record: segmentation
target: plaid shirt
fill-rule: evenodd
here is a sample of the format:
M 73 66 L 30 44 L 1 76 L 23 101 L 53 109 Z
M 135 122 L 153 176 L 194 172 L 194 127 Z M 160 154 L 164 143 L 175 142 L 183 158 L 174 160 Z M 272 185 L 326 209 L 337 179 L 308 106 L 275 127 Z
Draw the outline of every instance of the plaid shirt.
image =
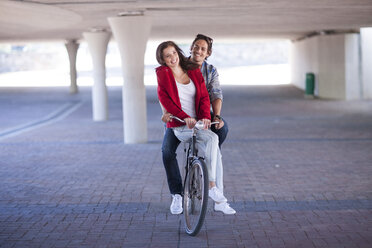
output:
M 216 68 L 212 65 L 208 64 L 205 60 L 202 65 L 201 70 L 203 76 L 206 83 L 206 86 L 209 94 L 210 102 L 212 102 L 216 99 L 220 99 L 223 100 L 222 90 L 221 89 L 219 79 L 219 75 Z

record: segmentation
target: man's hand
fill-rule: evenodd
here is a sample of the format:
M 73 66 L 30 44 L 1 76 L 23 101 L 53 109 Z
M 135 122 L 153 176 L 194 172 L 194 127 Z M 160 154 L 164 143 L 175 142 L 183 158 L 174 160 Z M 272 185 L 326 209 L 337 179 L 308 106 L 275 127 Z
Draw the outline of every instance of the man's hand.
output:
M 195 126 L 196 122 L 196 119 L 194 118 L 185 118 L 184 121 L 185 121 L 188 128 L 191 129 Z
M 217 130 L 220 129 L 224 126 L 224 124 L 223 120 L 216 117 L 214 117 L 213 122 L 220 122 L 216 124 L 215 123 L 215 127 Z
M 166 123 L 168 122 L 172 122 L 173 119 L 171 118 L 171 114 L 167 112 L 166 112 L 162 115 L 161 120 Z

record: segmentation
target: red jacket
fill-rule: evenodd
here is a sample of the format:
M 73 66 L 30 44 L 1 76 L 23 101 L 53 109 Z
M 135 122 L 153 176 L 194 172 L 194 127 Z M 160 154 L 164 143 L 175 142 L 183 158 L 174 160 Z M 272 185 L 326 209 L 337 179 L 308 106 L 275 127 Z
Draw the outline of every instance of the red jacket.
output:
M 182 109 L 175 80 L 172 71 L 169 67 L 165 66 L 159 66 L 156 70 L 158 85 L 157 91 L 159 100 L 162 105 L 168 112 L 182 120 L 190 116 L 185 113 Z M 195 105 L 196 115 L 198 120 L 203 119 L 210 119 L 210 104 L 209 95 L 200 69 L 196 69 L 187 71 L 188 76 L 192 80 L 195 85 L 196 90 L 195 99 Z M 186 124 L 174 120 L 167 123 L 167 127 L 175 127 L 184 125 Z

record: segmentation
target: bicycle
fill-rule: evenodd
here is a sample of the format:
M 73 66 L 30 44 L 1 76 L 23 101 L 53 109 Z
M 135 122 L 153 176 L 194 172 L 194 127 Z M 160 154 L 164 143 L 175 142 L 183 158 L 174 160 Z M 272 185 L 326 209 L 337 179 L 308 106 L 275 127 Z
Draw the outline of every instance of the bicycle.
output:
M 191 236 L 194 236 L 198 234 L 203 224 L 205 218 L 208 202 L 208 194 L 209 186 L 208 173 L 204 158 L 198 155 L 196 136 L 198 131 L 204 128 L 204 124 L 198 121 L 193 129 L 193 133 L 191 139 L 185 142 L 185 151 L 186 155 L 185 162 L 183 206 L 183 213 L 186 233 Z M 184 123 L 186 122 L 174 116 L 170 117 Z M 219 122 L 213 122 L 210 124 L 216 124 Z

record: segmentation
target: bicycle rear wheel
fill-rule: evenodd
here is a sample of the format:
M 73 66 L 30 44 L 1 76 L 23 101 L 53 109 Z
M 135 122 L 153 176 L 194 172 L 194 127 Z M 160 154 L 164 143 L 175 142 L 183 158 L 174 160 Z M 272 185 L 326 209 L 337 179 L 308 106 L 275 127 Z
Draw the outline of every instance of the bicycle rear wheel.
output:
M 192 163 L 190 170 L 189 170 L 185 181 L 184 192 L 184 213 L 185 225 L 186 233 L 194 237 L 200 230 L 202 226 L 204 221 L 207 208 L 208 200 L 208 184 L 209 186 L 208 174 L 206 166 L 203 160 L 195 159 Z

